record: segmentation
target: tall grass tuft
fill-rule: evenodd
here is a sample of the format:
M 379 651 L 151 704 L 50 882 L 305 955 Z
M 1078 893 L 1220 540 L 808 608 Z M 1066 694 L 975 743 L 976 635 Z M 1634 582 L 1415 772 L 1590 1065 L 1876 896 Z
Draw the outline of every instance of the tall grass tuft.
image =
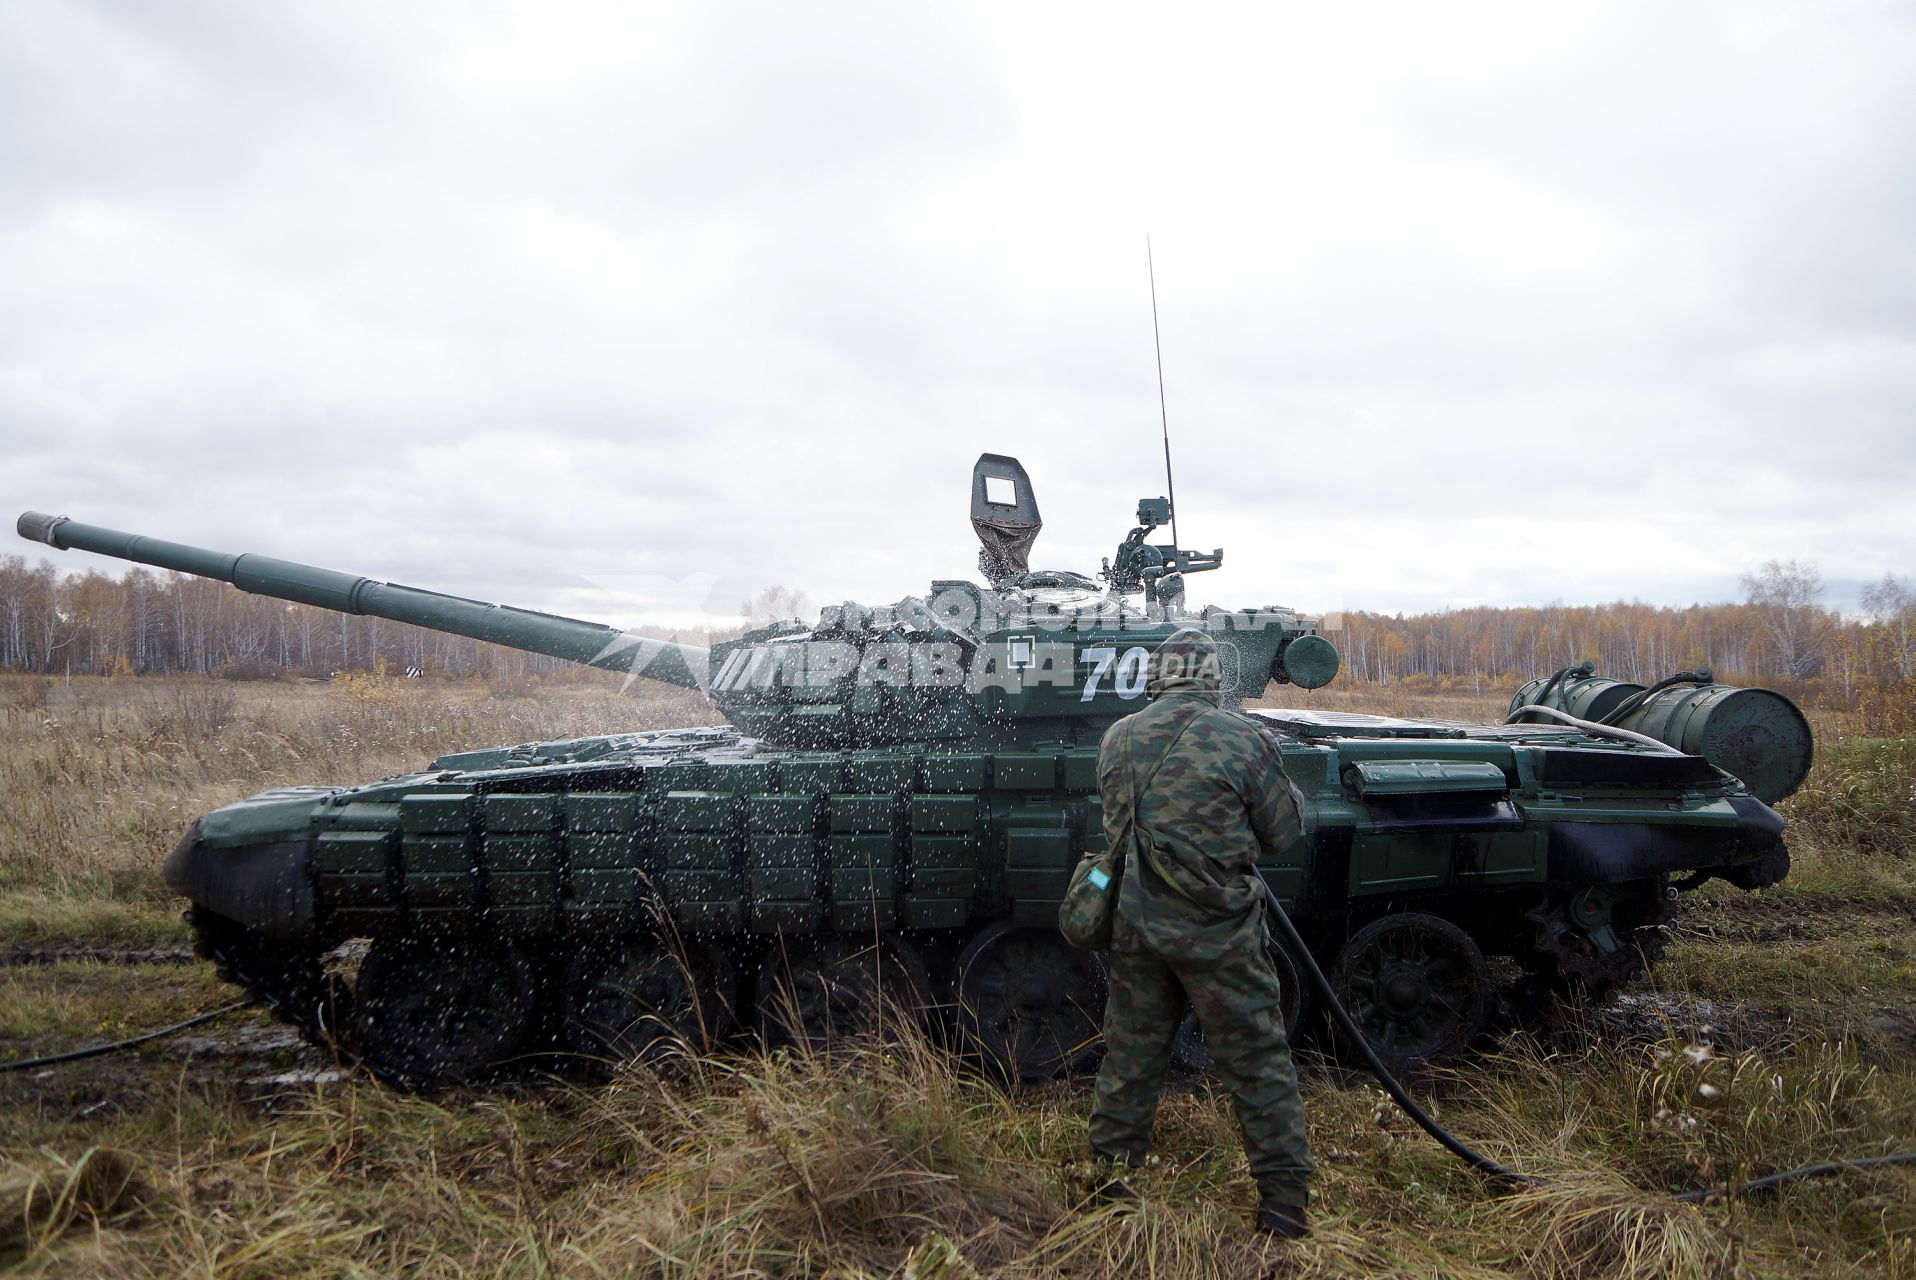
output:
M 1784 813 L 1793 823 L 1827 845 L 1865 855 L 1881 854 L 1905 858 L 1916 854 L 1916 737 L 1875 738 L 1854 737 L 1819 743 L 1816 766 L 1802 790 L 1785 802 Z
M 156 1198 L 153 1189 L 139 1173 L 137 1159 L 128 1153 L 93 1146 L 71 1161 L 47 1151 L 31 1162 L 11 1162 L 0 1175 L 0 1262 L 22 1262 L 36 1257 L 76 1224 L 124 1225 L 140 1214 Z
M 1442 1120 L 1470 1142 L 1545 1179 L 1513 1194 L 1483 1182 L 1409 1128 L 1362 1083 L 1311 1076 L 1305 1098 L 1320 1164 L 1313 1239 L 1286 1245 L 1246 1230 L 1253 1196 L 1222 1089 L 1182 1086 L 1167 1101 L 1154 1163 L 1134 1173 L 1134 1207 L 1089 1202 L 1095 1171 L 1084 1158 L 1086 1089 L 1068 1082 L 1010 1093 L 965 1069 L 907 1019 L 872 1042 L 711 1058 L 682 1049 L 668 1071 L 630 1065 L 605 1084 L 408 1097 L 357 1080 L 282 1096 L 264 1109 L 228 1092 L 162 1094 L 153 1114 L 129 1113 L 116 1133 L 154 1187 L 125 1204 L 107 1190 L 61 1196 L 80 1161 L 39 1160 L 12 1252 L 26 1275 L 442 1276 L 855 1277 L 1461 1277 L 1613 1277 L 1825 1274 L 1838 1262 L 1858 1273 L 1911 1274 L 1909 1172 L 1889 1171 L 1791 1192 L 1799 1217 L 1739 1203 L 1683 1206 L 1662 1191 L 1878 1144 L 1904 1127 L 1911 1111 L 1907 1088 L 1843 1053 L 1712 1057 L 1679 1042 L 1590 1045 L 1569 1053 L 1518 1042 L 1484 1064 L 1435 1076 L 1425 1087 Z
M 1734 1239 L 1692 1206 L 1634 1189 L 1604 1170 L 1562 1171 L 1543 1184 L 1524 1188 L 1491 1204 L 1484 1214 L 1504 1228 L 1515 1245 L 1512 1259 L 1524 1274 L 1543 1280 L 1575 1280 L 1596 1276 L 1638 1280 L 1666 1277 L 1697 1280 L 1737 1274 L 1738 1250 Z

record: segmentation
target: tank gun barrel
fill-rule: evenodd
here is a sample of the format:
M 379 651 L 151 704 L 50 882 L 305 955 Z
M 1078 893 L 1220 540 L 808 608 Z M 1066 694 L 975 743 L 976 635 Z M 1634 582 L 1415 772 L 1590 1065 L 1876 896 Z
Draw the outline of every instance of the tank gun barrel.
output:
M 21 514 L 16 527 L 21 537 L 59 549 L 77 549 L 228 583 L 248 592 L 350 614 L 374 616 L 609 670 L 628 672 L 678 686 L 704 689 L 708 683 L 709 654 L 706 648 L 641 637 L 606 625 L 437 593 L 259 555 L 224 553 L 86 524 L 34 511 Z

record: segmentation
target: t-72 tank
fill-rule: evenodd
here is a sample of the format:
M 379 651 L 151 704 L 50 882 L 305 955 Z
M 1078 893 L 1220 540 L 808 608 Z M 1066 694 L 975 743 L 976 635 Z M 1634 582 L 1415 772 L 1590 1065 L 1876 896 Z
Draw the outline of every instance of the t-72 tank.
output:
M 971 507 L 984 583 L 952 578 L 890 605 L 826 607 L 815 626 L 779 622 L 707 649 L 256 556 L 221 554 L 30 513 L 18 522 L 23 537 L 217 579 L 263 595 L 429 627 L 704 691 L 728 726 L 522 744 L 441 756 L 420 771 L 361 785 L 278 788 L 200 816 L 164 864 L 165 881 L 189 899 L 201 950 L 305 1037 L 407 1085 L 459 1081 L 567 1053 L 598 1060 L 719 1044 L 738 1031 L 818 1041 L 860 1030 L 879 1006 L 945 1010 L 961 1046 L 998 1068 L 1032 1080 L 1069 1070 L 1094 1050 L 1102 1000 L 1101 961 L 1062 942 L 1055 915 L 1074 862 L 1104 841 L 1094 767 L 1100 736 L 1145 697 L 1150 651 L 1179 625 L 1201 626 L 1221 643 L 1228 702 L 1275 740 L 1302 800 L 1306 837 L 1260 866 L 1375 1045 L 1398 1066 L 1457 1052 L 1482 1030 L 1497 1000 L 1485 956 L 1514 957 L 1525 988 L 1600 993 L 1642 970 L 1680 891 L 1714 876 L 1750 889 L 1774 882 L 1789 865 L 1773 803 L 1801 781 L 1811 750 L 1803 717 L 1778 694 L 1708 687 L 1707 675 L 1649 690 L 1576 671 L 1525 687 L 1510 724 L 1478 726 L 1325 711 L 1248 708 L 1274 684 L 1317 689 L 1335 677 L 1338 655 L 1312 622 L 1283 607 L 1187 610 L 1183 582 L 1223 559 L 1159 541 L 1171 504 L 1150 498 L 1098 578 L 1027 565 L 1041 522 L 1029 479 L 1015 458 L 984 454 L 973 472 Z M 1278 952 L 1290 993 L 1303 994 L 1290 958 Z

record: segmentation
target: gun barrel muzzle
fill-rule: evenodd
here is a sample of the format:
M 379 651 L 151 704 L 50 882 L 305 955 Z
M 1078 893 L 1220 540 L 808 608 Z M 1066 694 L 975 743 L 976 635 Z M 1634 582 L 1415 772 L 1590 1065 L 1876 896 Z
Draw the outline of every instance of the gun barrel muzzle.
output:
M 54 516 L 34 511 L 26 511 L 19 516 L 16 527 L 19 536 L 28 540 L 42 543 L 60 549 L 68 549 L 58 540 L 56 531 L 59 525 L 66 523 L 69 518 L 62 516 Z

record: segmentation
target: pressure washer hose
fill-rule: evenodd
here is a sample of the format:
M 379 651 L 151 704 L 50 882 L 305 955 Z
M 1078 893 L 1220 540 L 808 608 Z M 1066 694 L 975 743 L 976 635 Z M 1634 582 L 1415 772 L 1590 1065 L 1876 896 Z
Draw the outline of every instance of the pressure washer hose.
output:
M 1304 968 L 1316 993 L 1325 1003 L 1338 1026 L 1363 1057 L 1369 1070 L 1397 1105 L 1446 1150 L 1497 1181 L 1518 1185 L 1535 1185 L 1538 1180 L 1514 1170 L 1466 1146 L 1441 1127 L 1404 1089 L 1373 1049 L 1337 996 L 1269 884 L 1259 875 L 1258 880 L 1283 940 Z
M 46 1056 L 0 1062 L 0 1073 L 36 1068 L 107 1055 L 180 1032 L 251 1005 L 252 1000 L 241 1000 L 166 1026 L 117 1041 L 95 1045 Z
M 1257 879 L 1284 943 L 1303 967 L 1317 996 L 1323 1000 L 1340 1030 L 1363 1057 L 1366 1066 L 1389 1096 L 1417 1125 L 1453 1155 L 1494 1180 L 1512 1186 L 1542 1186 L 1544 1180 L 1517 1171 L 1468 1147 L 1440 1126 L 1408 1093 L 1384 1064 L 1340 1001 L 1270 885 L 1259 875 Z M 1771 1189 L 1791 1181 L 1847 1171 L 1916 1163 L 1916 1150 L 1897 1154 L 1813 1164 L 1732 1185 L 1717 1186 L 1675 1195 L 1678 1202 L 1694 1203 Z M 1521 710 L 1550 710 L 1533 706 Z

